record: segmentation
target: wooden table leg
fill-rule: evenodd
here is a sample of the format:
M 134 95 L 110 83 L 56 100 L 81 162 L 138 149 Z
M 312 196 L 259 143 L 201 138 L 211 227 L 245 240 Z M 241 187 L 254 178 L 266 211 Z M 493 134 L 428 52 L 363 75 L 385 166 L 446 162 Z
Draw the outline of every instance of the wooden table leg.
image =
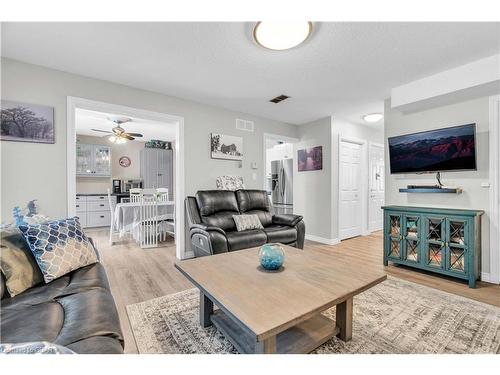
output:
M 211 319 L 210 317 L 213 313 L 213 303 L 204 293 L 200 291 L 200 309 L 199 313 L 200 319 L 200 325 L 205 328 L 211 325 L 212 325 Z
M 353 308 L 353 301 L 352 297 L 341 303 L 336 306 L 336 324 L 338 328 L 339 326 L 340 331 L 337 337 L 344 341 L 350 341 L 352 338 L 352 330 Z
M 275 354 L 276 352 L 276 336 L 272 336 L 260 342 L 256 342 L 255 349 L 255 353 L 258 354 Z

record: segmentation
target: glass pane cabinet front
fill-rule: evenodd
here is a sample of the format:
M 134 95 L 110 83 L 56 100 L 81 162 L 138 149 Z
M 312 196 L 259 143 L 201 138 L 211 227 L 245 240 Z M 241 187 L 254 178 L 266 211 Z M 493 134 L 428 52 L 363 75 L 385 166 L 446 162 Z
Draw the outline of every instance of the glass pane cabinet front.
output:
M 439 244 L 434 244 L 430 243 L 428 244 L 427 253 L 427 265 L 440 268 L 442 267 L 442 263 L 443 259 L 442 254 L 442 246 Z
M 389 216 L 390 220 L 390 226 L 389 231 L 390 229 L 390 235 L 396 237 L 396 236 L 399 237 L 401 233 L 401 216 L 399 215 L 391 215 Z
M 405 219 L 405 255 L 405 259 L 409 261 L 415 262 L 419 262 L 419 246 L 420 224 L 420 218 L 417 216 L 406 216 Z
M 465 272 L 465 250 L 463 249 L 450 247 L 449 252 L 450 256 L 449 263 L 449 269 L 455 271 L 461 272 Z
M 443 241 L 443 229 L 444 219 L 440 218 L 427 218 L 428 226 L 427 238 L 430 240 L 435 241 Z
M 107 146 L 97 146 L 97 144 L 94 148 L 95 173 L 99 175 L 110 175 L 110 159 L 111 161 L 110 148 Z
M 457 245 L 465 245 L 465 230 L 466 224 L 464 221 L 456 220 L 449 220 L 449 231 L 450 235 L 449 238 L 449 242 L 452 246 L 454 244 Z
M 389 256 L 389 257 L 396 258 L 400 258 L 401 252 L 401 244 L 399 238 L 397 239 L 391 239 L 390 243 Z

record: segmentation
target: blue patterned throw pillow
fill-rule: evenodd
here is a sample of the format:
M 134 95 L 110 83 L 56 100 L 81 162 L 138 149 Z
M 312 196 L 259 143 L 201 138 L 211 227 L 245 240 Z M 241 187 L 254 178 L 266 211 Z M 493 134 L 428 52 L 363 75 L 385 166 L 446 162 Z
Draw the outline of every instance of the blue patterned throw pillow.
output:
M 94 247 L 82 230 L 77 217 L 60 220 L 47 222 L 42 224 L 22 225 L 19 228 L 23 234 L 32 252 L 43 275 L 45 282 L 47 283 L 72 271 L 90 264 L 98 262 L 98 259 Z

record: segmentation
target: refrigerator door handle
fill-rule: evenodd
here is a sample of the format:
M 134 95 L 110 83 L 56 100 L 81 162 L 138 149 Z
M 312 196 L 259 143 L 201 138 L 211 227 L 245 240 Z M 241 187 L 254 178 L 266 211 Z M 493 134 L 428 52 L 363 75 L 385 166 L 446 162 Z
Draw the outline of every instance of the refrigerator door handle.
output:
M 282 198 L 284 198 L 285 194 L 286 184 L 285 175 L 284 166 L 281 171 L 283 184 L 282 194 Z M 283 199 L 282 200 L 283 202 Z

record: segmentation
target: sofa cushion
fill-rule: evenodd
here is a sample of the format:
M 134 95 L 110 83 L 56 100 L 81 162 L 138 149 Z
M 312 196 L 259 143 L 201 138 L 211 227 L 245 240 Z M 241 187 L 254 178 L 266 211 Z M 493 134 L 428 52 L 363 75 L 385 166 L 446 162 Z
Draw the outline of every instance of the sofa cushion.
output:
M 266 191 L 260 190 L 236 190 L 236 196 L 239 206 L 241 213 L 246 213 L 247 211 L 256 210 L 266 211 L 270 212 L 270 204 L 268 195 Z
M 236 226 L 238 232 L 253 229 L 263 229 L 263 227 L 260 221 L 258 216 L 254 214 L 255 215 L 233 215 L 233 219 L 234 219 Z
M 236 193 L 240 211 L 243 214 L 256 214 L 259 218 L 263 226 L 266 227 L 272 223 L 272 218 L 271 207 L 268 196 L 266 191 L 260 190 L 238 190 Z
M 109 285 L 102 265 L 98 263 L 80 269 L 46 284 L 39 285 L 13 298 L 3 298 L 0 316 L 2 342 L 15 343 L 33 341 L 47 341 L 68 347 L 74 344 L 70 349 L 78 353 L 93 353 L 122 352 L 118 348 L 122 346 L 122 338 L 119 320 L 114 302 L 109 290 Z M 103 337 L 107 340 L 92 340 L 83 345 L 84 340 L 98 337 Z M 113 343 L 106 349 L 106 342 Z M 90 345 L 97 342 L 100 345 Z
M 1 230 L 0 233 L 0 269 L 5 278 L 5 286 L 10 296 L 13 297 L 38 284 L 43 281 L 42 275 L 25 239 L 20 230 L 12 231 Z
M 239 213 L 237 201 L 234 192 L 228 191 L 211 190 L 209 191 L 199 191 L 196 195 L 196 199 L 200 214 L 202 223 L 211 226 L 218 227 L 224 230 L 234 230 L 236 227 L 232 216 Z
M 297 241 L 297 230 L 293 227 L 273 224 L 263 229 L 267 236 L 267 242 L 272 243 L 279 243 L 288 244 Z
M 65 347 L 55 344 L 48 342 L 42 341 L 40 342 L 31 342 L 10 344 L 4 343 L 0 345 L 0 354 L 74 354 L 75 352 Z
M 229 250 L 230 251 L 238 250 L 243 249 L 260 246 L 267 242 L 267 237 L 264 231 L 257 229 L 238 232 L 237 231 L 231 232 L 227 232 L 226 234 Z
M 212 190 L 205 191 L 198 191 L 196 194 L 196 199 L 201 216 L 209 216 L 214 214 L 218 212 L 239 212 L 238 205 L 236 198 L 235 193 L 230 191 Z
M 21 225 L 19 228 L 23 233 L 43 275 L 45 282 L 49 282 L 72 271 L 84 266 L 98 262 L 97 254 L 93 246 L 81 228 L 78 218 L 75 217 L 61 220 L 51 221 L 44 224 L 26 225 Z

